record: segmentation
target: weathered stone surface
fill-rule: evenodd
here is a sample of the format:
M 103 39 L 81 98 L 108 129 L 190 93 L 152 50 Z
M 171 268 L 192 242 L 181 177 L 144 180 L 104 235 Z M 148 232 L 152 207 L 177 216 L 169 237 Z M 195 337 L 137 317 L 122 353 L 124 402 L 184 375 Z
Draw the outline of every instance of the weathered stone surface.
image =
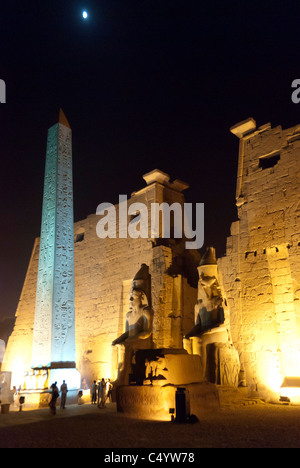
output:
M 165 355 L 156 361 L 151 361 L 148 366 L 154 377 L 161 377 L 164 379 L 158 380 L 153 380 L 153 384 L 166 385 L 166 384 L 181 385 L 204 381 L 203 376 L 203 371 L 200 356 L 196 355 L 166 353 Z M 146 371 L 146 378 L 150 379 L 149 368 L 148 370 L 148 375 Z
M 143 262 L 148 265 L 152 284 L 152 307 L 154 311 L 153 324 L 153 340 L 155 348 L 182 348 L 182 337 L 193 325 L 193 310 L 197 297 L 197 291 L 187 268 L 176 267 L 176 273 L 172 267 L 179 258 L 178 265 L 184 259 L 185 264 L 197 264 L 200 258 L 196 251 L 184 251 L 184 241 L 171 239 L 119 238 L 121 237 L 101 239 L 96 235 L 96 227 L 100 217 L 92 214 L 85 219 L 74 223 L 75 300 L 76 365 L 82 376 L 89 383 L 98 378 L 107 377 L 116 378 L 115 362 L 116 358 L 111 342 L 123 333 L 128 305 L 128 296 L 132 280 Z M 30 368 L 33 333 L 35 301 L 40 240 L 36 239 L 17 310 L 14 330 L 8 341 L 5 369 L 19 369 L 15 384 L 19 384 L 24 377 L 24 372 Z M 151 202 L 163 203 L 163 201 L 184 203 L 184 195 L 171 184 L 164 185 L 155 181 L 130 196 L 128 206 L 136 202 L 142 202 L 149 206 Z M 120 205 L 116 206 L 117 215 Z
M 120 386 L 117 391 L 117 407 L 118 411 L 126 413 L 139 418 L 163 420 L 172 420 L 168 410 L 171 408 L 175 409 L 175 395 L 177 387 L 170 385 L 162 387 L 158 386 Z M 202 414 L 215 411 L 220 408 L 218 392 L 216 385 L 206 382 L 185 385 L 186 393 L 186 397 L 189 401 L 190 413 L 195 415 L 200 419 Z
M 46 366 L 54 362 L 75 361 L 75 315 L 74 262 L 73 204 L 71 129 L 62 111 L 60 111 L 60 122 L 51 127 L 48 132 L 42 218 L 36 298 L 31 367 Z
M 300 167 L 299 163 L 300 147 L 300 127 L 296 126 L 286 130 L 279 127 L 273 128 L 268 124 L 246 135 L 240 135 L 240 145 L 237 190 L 236 194 L 239 220 L 231 225 L 231 235 L 227 240 L 226 256 L 218 260 L 223 276 L 223 281 L 231 312 L 231 329 L 234 346 L 238 349 L 242 366 L 246 373 L 247 383 L 252 389 L 270 392 L 277 392 L 285 375 L 300 375 L 299 357 L 300 347 L 300 333 L 299 324 L 300 310 L 299 295 L 300 273 L 300 224 L 299 197 Z

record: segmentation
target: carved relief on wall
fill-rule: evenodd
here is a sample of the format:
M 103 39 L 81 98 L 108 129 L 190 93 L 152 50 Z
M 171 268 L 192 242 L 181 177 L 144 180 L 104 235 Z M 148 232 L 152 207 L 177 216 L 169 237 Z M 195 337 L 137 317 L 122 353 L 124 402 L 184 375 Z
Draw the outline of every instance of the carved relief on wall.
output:
M 42 219 L 40 248 L 37 287 L 32 360 L 32 366 L 46 365 L 53 361 L 75 361 L 74 302 L 74 249 L 73 216 L 72 169 L 71 130 L 63 125 L 57 124 L 50 128 L 48 132 Z M 68 334 L 70 330 L 72 335 L 67 343 Z

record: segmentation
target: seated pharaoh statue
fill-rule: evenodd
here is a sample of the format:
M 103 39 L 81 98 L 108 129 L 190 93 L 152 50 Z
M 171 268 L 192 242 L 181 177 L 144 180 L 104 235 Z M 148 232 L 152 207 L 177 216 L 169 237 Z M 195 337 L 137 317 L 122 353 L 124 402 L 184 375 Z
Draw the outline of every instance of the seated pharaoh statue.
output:
M 138 347 L 145 349 L 145 345 L 150 348 L 148 338 L 150 338 L 152 333 L 153 319 L 153 311 L 151 307 L 151 276 L 149 273 L 149 268 L 146 264 L 142 264 L 140 269 L 133 279 L 132 285 L 129 296 L 129 310 L 126 315 L 125 331 L 122 335 L 112 342 L 112 345 L 124 344 L 133 345 L 138 343 Z M 140 340 L 145 340 L 148 342 L 143 345 Z
M 128 384 L 130 374 L 132 374 L 134 361 L 134 353 L 139 350 L 149 349 L 153 348 L 152 334 L 153 328 L 153 317 L 154 313 L 151 304 L 151 276 L 149 273 L 149 268 L 146 264 L 142 264 L 140 269 L 133 280 L 129 295 L 129 310 L 126 315 L 125 326 L 125 332 L 112 342 L 112 346 L 117 349 L 117 354 L 116 358 L 118 370 L 118 376 L 117 378 L 118 384 Z
M 240 367 L 238 354 L 232 343 L 230 328 L 230 323 L 229 310 L 226 299 L 223 295 L 220 284 L 218 268 L 214 247 L 209 247 L 206 251 L 200 262 L 198 269 L 199 274 L 197 303 L 195 306 L 195 325 L 185 336 L 183 343 L 184 348 L 191 354 L 198 354 L 201 358 L 204 377 L 211 382 L 216 383 L 233 386 L 237 386 Z
M 207 249 L 205 254 L 201 260 L 199 266 L 198 300 L 195 306 L 195 326 L 186 334 L 185 338 L 190 338 L 194 336 L 199 336 L 207 331 L 220 326 L 224 323 L 225 319 L 223 304 L 223 299 L 218 279 L 217 263 L 215 255 L 215 249 L 211 247 Z

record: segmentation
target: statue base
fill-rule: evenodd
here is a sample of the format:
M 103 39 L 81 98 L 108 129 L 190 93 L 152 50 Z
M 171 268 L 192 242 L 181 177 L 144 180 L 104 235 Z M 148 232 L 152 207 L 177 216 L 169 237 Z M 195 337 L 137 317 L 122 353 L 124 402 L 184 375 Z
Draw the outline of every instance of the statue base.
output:
M 16 402 L 17 405 L 19 405 L 19 397 L 24 397 L 24 403 L 22 407 L 24 411 L 37 409 L 44 408 L 49 408 L 49 404 L 51 399 L 51 391 L 47 389 L 48 390 L 21 390 L 18 396 L 18 400 Z M 68 390 L 66 402 L 66 406 L 70 405 L 79 404 L 78 389 L 73 388 Z M 84 399 L 81 403 L 86 403 L 90 401 L 90 391 L 84 391 Z M 60 406 L 61 397 L 59 396 L 56 406 L 58 410 Z
M 122 370 L 114 383 L 114 388 L 124 385 L 133 385 L 137 386 L 146 385 L 157 385 L 164 386 L 169 384 L 174 385 L 183 385 L 196 382 L 203 382 L 203 371 L 200 356 L 188 354 L 186 350 L 182 349 L 161 348 L 155 349 L 140 349 L 134 350 L 124 347 L 124 358 L 122 366 Z
M 57 363 L 52 363 L 48 366 L 32 367 L 30 372 L 27 372 L 25 378 L 23 388 L 25 390 L 34 390 L 43 391 L 51 388 L 51 385 L 56 382 L 59 389 L 65 379 L 65 381 L 69 390 L 74 389 L 79 390 L 81 387 L 81 377 L 79 371 L 75 367 L 75 363 L 63 362 Z
M 53 368 L 55 369 L 50 369 L 49 382 L 49 386 L 50 388 L 53 383 L 57 382 L 57 386 L 59 390 L 64 380 L 67 385 L 69 391 L 70 390 L 74 389 L 79 390 L 81 387 L 81 378 L 80 374 L 78 370 L 74 368 Z
M 189 355 L 185 350 L 171 349 L 163 349 L 152 350 L 151 354 L 144 353 L 145 373 L 145 378 L 142 384 L 161 385 L 159 386 L 172 385 L 178 386 L 194 383 L 204 382 L 201 360 L 200 356 L 196 355 Z M 138 353 L 143 353 L 140 351 L 136 353 L 136 360 L 138 360 Z
M 81 377 L 79 372 L 75 367 L 75 363 L 61 362 L 59 363 L 53 363 L 49 366 L 32 368 L 31 371 L 25 380 L 25 386 L 18 396 L 24 396 L 25 400 L 24 409 L 34 409 L 48 407 L 51 397 L 51 385 L 56 382 L 59 391 L 64 379 L 68 387 L 67 400 L 67 404 L 74 404 L 78 402 L 78 392 L 81 387 Z M 57 408 L 60 404 L 60 397 L 57 402 Z
M 145 419 L 171 421 L 171 413 L 175 413 L 176 403 L 176 391 L 178 387 L 173 385 L 159 386 L 146 385 L 140 386 L 121 386 L 117 388 L 117 411 L 125 413 L 129 416 L 136 418 Z M 190 414 L 196 415 L 199 420 L 205 414 L 214 412 L 220 409 L 219 397 L 217 387 L 213 384 L 206 382 L 184 385 L 185 391 L 189 405 Z

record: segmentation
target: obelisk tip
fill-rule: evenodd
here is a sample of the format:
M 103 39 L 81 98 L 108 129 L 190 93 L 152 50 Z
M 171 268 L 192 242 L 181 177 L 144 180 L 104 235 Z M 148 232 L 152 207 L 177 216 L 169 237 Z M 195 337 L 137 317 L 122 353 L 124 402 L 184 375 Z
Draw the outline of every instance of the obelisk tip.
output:
M 69 123 L 62 109 L 60 107 L 59 114 L 59 123 L 67 127 L 67 128 L 71 128 Z

